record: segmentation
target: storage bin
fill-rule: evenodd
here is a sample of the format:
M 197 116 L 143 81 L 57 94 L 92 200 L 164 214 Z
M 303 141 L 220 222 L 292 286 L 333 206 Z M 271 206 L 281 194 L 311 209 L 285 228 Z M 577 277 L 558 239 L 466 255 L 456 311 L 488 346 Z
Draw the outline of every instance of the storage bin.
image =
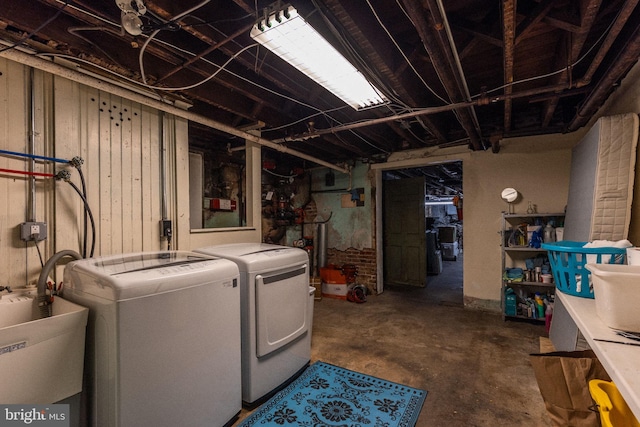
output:
M 561 241 L 550 243 L 543 243 L 541 247 L 547 250 L 549 260 L 557 289 L 566 294 L 587 298 L 595 298 L 590 282 L 590 271 L 584 267 L 587 262 L 595 264 L 624 264 L 626 256 L 626 248 L 603 247 L 587 248 L 582 247 L 588 242 L 566 241 Z
M 586 268 L 591 271 L 595 297 L 596 313 L 604 323 L 611 328 L 629 331 L 640 331 L 640 317 L 637 313 L 640 306 L 640 265 L 594 264 L 587 264 Z
M 589 387 L 590 393 L 597 406 L 602 427 L 615 427 L 619 426 L 632 427 L 640 427 L 640 424 L 636 418 L 613 382 L 595 379 L 589 382 Z
M 441 243 L 442 257 L 443 259 L 452 260 L 456 261 L 458 254 L 458 245 L 457 241 L 452 243 Z

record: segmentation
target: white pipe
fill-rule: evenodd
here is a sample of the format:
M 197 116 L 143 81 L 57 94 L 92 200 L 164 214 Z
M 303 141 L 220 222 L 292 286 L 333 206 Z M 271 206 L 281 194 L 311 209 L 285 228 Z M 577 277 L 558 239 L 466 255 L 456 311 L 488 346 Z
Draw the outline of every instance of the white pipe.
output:
M 289 155 L 310 161 L 345 174 L 350 174 L 349 168 L 344 168 L 275 143 L 271 141 L 246 132 L 212 119 L 207 118 L 155 99 L 146 96 L 122 87 L 116 82 L 99 79 L 37 57 L 23 53 L 14 49 L 11 49 L 0 53 L 0 56 L 14 61 L 70 80 L 100 90 L 122 97 L 141 104 L 218 130 Z

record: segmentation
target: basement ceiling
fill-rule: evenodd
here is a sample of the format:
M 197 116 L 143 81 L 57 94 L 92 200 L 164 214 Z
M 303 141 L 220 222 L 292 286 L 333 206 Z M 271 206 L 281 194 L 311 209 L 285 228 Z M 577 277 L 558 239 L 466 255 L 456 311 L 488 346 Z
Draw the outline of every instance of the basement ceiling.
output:
M 382 180 L 388 180 L 423 177 L 425 181 L 427 196 L 450 196 L 463 194 L 462 180 L 463 176 L 462 161 L 446 162 L 427 166 L 383 171 Z
M 585 125 L 636 62 L 640 53 L 640 0 L 324 0 L 290 1 L 292 6 L 386 94 L 389 104 L 358 112 L 251 39 L 248 32 L 274 3 L 260 0 L 144 0 L 143 33 L 134 37 L 121 29 L 121 12 L 115 0 L 4 0 L 0 13 L 0 51 L 19 49 L 52 61 L 67 60 L 87 70 L 191 105 L 190 111 L 237 129 L 260 129 L 263 138 L 308 156 L 338 165 L 354 161 L 383 162 L 394 152 L 427 147 L 466 146 L 470 150 L 492 150 L 498 154 L 501 138 L 575 131 Z M 229 138 L 229 145 L 241 145 L 241 138 Z M 197 138 L 207 143 L 206 133 Z

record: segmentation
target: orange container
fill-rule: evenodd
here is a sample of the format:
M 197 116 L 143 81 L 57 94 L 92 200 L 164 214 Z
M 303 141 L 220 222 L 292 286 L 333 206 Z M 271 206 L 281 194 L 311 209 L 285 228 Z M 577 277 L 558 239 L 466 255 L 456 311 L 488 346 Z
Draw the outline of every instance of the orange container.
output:
M 333 268 L 329 267 L 320 267 L 320 275 L 323 282 L 329 284 L 346 284 L 347 282 L 346 276 L 344 275 L 340 269 Z

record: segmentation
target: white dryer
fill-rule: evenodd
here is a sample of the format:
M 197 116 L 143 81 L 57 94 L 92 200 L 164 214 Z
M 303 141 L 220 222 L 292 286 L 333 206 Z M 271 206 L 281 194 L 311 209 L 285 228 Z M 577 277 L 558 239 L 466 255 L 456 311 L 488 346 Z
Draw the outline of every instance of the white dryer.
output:
M 309 286 L 309 257 L 303 249 L 268 244 L 250 243 L 240 243 L 200 248 L 196 252 L 227 258 L 237 263 L 240 271 L 240 279 L 242 326 L 242 396 L 246 405 L 253 406 L 284 386 L 302 372 L 310 362 L 314 288 Z
M 66 265 L 64 275 L 64 298 L 89 308 L 85 371 L 86 375 L 87 421 L 95 427 L 163 426 L 205 426 L 220 427 L 235 419 L 242 407 L 241 388 L 240 293 L 238 268 L 234 262 L 190 252 L 171 251 L 118 255 L 75 261 Z

